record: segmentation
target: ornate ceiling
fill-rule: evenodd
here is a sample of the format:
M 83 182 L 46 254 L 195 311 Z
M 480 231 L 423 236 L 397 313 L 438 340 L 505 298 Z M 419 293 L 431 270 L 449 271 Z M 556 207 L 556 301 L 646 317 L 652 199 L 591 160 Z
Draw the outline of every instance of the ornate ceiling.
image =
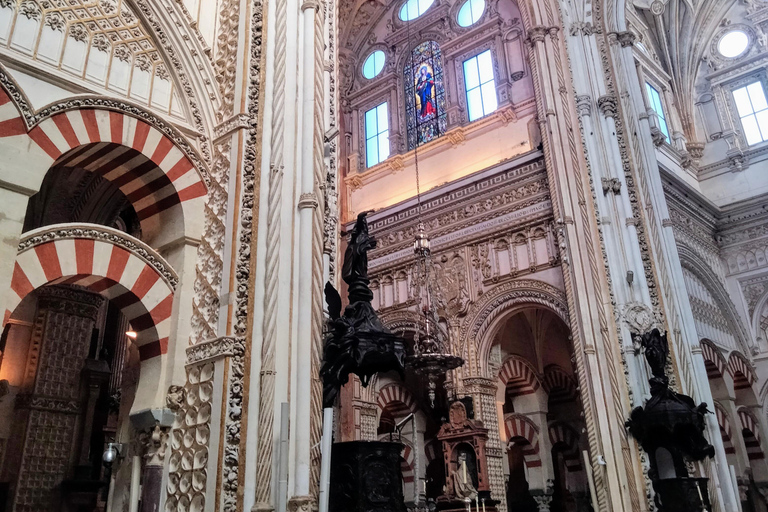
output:
M 124 0 L 0 0 L 0 53 L 21 65 L 31 60 L 35 63 L 26 67 L 25 72 L 44 66 L 52 68 L 45 71 L 56 73 L 64 79 L 98 92 L 105 89 L 111 94 L 124 97 L 180 119 L 188 118 L 184 95 L 171 77 L 173 67 L 166 62 L 162 52 L 158 50 L 150 31 Z
M 634 0 L 633 4 L 647 27 L 651 41 L 645 41 L 652 46 L 661 65 L 670 76 L 674 94 L 679 100 L 678 109 L 687 140 L 691 142 L 699 142 L 695 129 L 694 104 L 696 100 L 695 87 L 700 67 L 713 36 L 737 0 Z M 746 0 L 746 2 L 755 2 L 760 0 Z

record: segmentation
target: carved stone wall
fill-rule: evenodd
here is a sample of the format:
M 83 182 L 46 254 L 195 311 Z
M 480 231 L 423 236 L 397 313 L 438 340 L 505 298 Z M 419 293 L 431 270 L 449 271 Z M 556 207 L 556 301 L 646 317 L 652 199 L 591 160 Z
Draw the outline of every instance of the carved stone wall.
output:
M 26 416 L 26 428 L 23 437 L 12 437 L 13 450 L 22 450 L 18 468 L 5 468 L 6 475 L 18 472 L 15 488 L 14 510 L 21 512 L 40 512 L 55 509 L 62 499 L 60 492 L 62 480 L 71 477 L 73 455 L 77 448 L 81 410 L 81 369 L 90 349 L 92 331 L 103 299 L 97 295 L 66 288 L 46 288 L 39 293 L 36 324 L 42 322 L 42 329 L 37 331 L 40 336 L 38 353 L 33 356 L 37 365 L 27 367 L 28 383 L 34 382 L 31 387 L 25 386 L 16 399 L 17 419 L 22 427 Z

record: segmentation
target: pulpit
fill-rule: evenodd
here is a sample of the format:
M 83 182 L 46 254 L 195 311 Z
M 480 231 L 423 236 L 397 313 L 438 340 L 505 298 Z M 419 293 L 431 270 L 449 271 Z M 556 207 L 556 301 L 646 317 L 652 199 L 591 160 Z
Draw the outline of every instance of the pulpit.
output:
M 451 404 L 449 411 L 449 421 L 443 425 L 437 435 L 438 440 L 442 443 L 445 467 L 446 483 L 443 494 L 437 500 L 437 510 L 449 512 L 466 512 L 468 504 L 471 504 L 471 511 L 483 506 L 486 512 L 495 512 L 497 501 L 491 499 L 486 453 L 486 445 L 488 437 L 488 431 L 479 420 L 470 420 L 467 416 L 467 409 L 463 401 L 456 401 Z

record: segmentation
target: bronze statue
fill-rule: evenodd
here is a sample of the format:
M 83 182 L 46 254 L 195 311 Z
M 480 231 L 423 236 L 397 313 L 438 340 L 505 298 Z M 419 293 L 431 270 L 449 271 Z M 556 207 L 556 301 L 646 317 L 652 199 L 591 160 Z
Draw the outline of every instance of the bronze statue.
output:
M 342 278 L 348 285 L 349 304 L 341 315 L 342 300 L 337 290 L 328 282 L 325 287 L 325 295 L 330 318 L 325 338 L 324 359 L 320 372 L 324 386 L 324 407 L 332 407 L 341 386 L 348 382 L 350 372 L 360 376 L 363 386 L 367 386 L 371 376 L 377 372 L 396 371 L 404 378 L 405 349 L 403 340 L 389 331 L 381 322 L 371 304 L 373 294 L 369 287 L 367 252 L 376 246 L 376 239 L 368 233 L 367 212 L 359 214 L 346 250 L 342 271 Z

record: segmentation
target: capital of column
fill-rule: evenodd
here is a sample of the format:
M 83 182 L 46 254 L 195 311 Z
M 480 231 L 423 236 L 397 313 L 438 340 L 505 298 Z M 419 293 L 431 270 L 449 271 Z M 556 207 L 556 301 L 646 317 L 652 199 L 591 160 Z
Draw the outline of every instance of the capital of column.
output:
M 494 379 L 483 377 L 468 377 L 463 379 L 464 388 L 466 393 L 470 394 L 474 393 L 478 394 L 493 395 L 495 396 L 496 392 L 496 382 Z
M 164 427 L 157 423 L 154 428 L 150 428 L 140 433 L 139 438 L 139 442 L 141 446 L 147 466 L 163 466 L 167 445 L 167 441 L 170 427 Z
M 301 8 L 302 12 L 308 9 L 312 9 L 316 11 L 318 11 L 320 6 L 319 7 L 319 2 L 316 0 L 306 0 L 302 3 Z
M 314 193 L 303 193 L 300 197 L 298 204 L 298 208 L 301 209 L 309 208 L 313 209 L 318 208 L 319 204 L 317 197 Z
M 617 113 L 617 100 L 615 96 L 610 94 L 608 94 L 599 97 L 597 101 L 598 108 L 602 114 L 606 117 L 615 117 Z
M 591 96 L 587 95 L 576 95 L 576 102 L 577 110 L 580 116 L 590 116 L 592 109 L 592 100 Z

